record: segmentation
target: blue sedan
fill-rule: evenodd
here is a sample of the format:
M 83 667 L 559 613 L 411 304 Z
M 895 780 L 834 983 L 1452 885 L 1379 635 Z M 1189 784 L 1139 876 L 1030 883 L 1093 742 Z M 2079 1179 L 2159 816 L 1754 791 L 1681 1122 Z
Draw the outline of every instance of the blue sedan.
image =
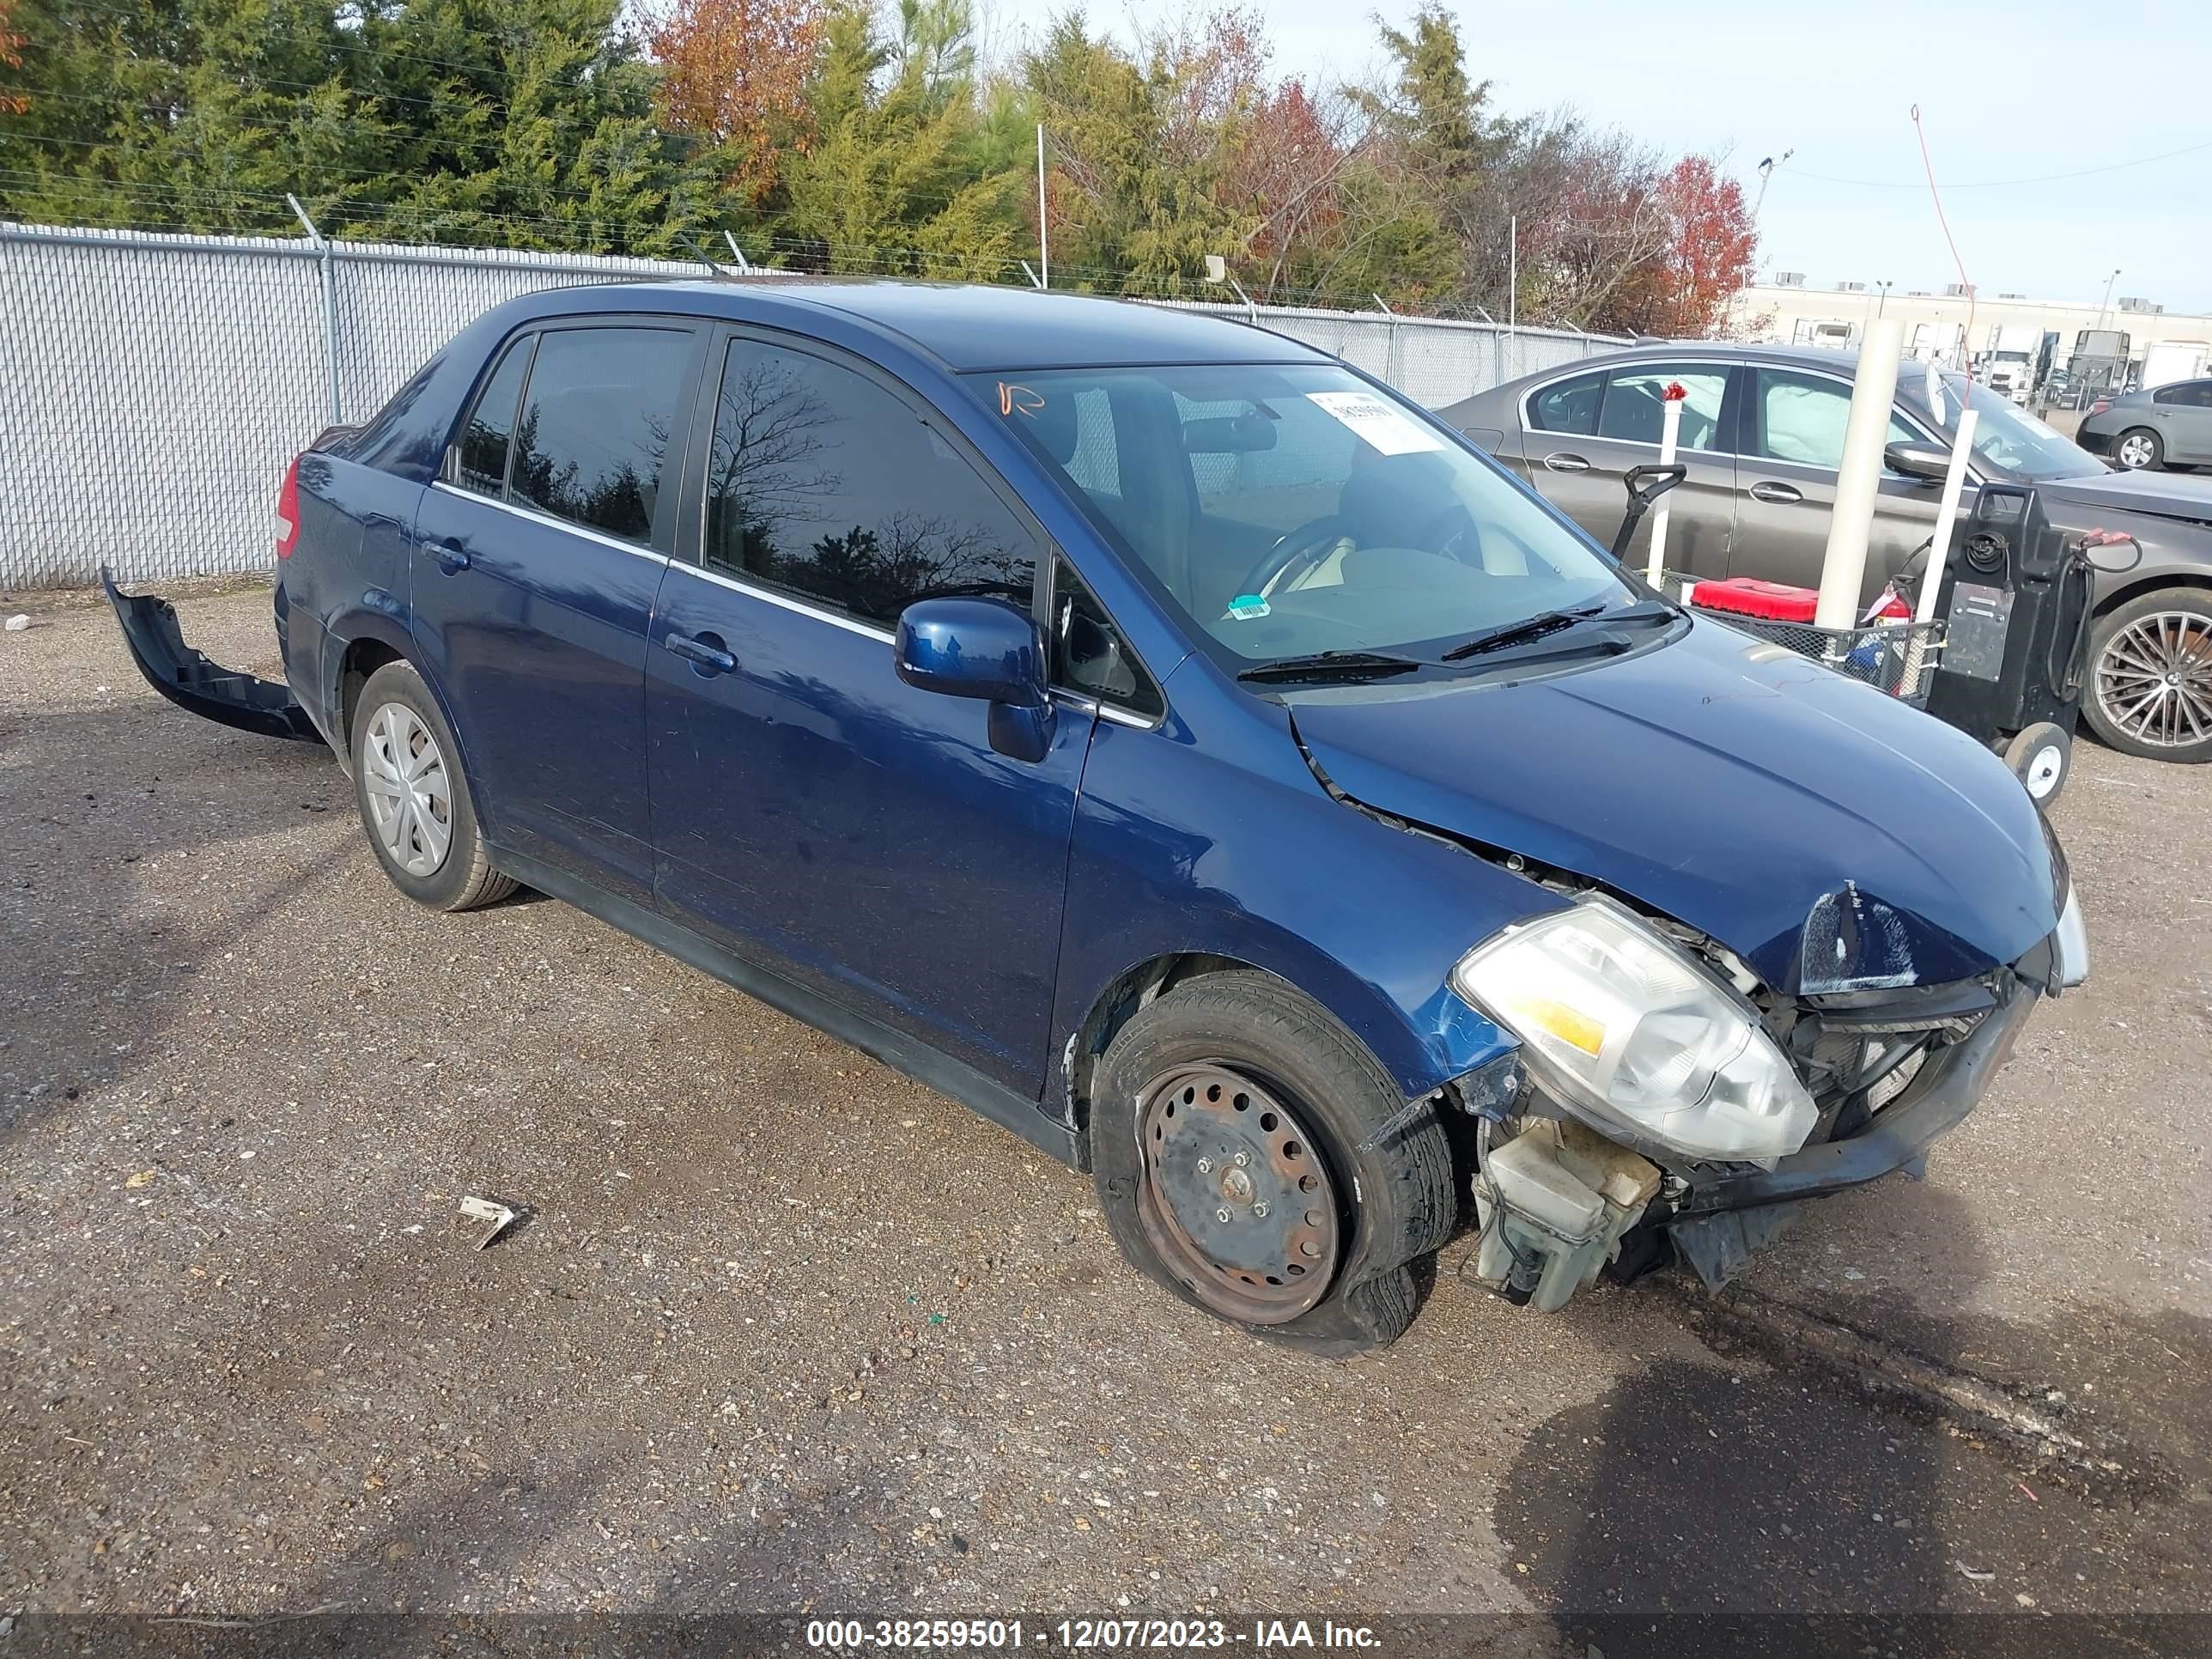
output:
M 1867 688 L 1668 604 L 1452 429 L 1335 360 L 1255 328 L 1157 308 L 1059 295 L 886 283 L 751 282 L 560 289 L 502 305 L 460 334 L 363 427 L 327 432 L 291 465 L 278 500 L 275 608 L 286 684 L 233 674 L 186 645 L 165 601 L 110 591 L 142 671 L 183 707 L 254 731 L 326 743 L 352 776 L 368 844 L 395 887 L 422 904 L 458 912 L 528 886 L 568 902 L 883 1059 L 1093 1176 L 1121 1249 L 1175 1296 L 1242 1325 L 1330 1353 L 1387 1343 L 1413 1317 L 1420 1263 L 1468 1219 L 1482 1277 L 1510 1298 L 1552 1310 L 1605 1269 L 1626 1277 L 1678 1255 L 1717 1284 L 1804 1200 L 1912 1164 L 1978 1099 L 2037 1000 L 2081 978 L 2087 959 L 2063 854 L 2010 771 L 1970 738 Z M 865 1119 L 823 1132 L 866 1143 Z

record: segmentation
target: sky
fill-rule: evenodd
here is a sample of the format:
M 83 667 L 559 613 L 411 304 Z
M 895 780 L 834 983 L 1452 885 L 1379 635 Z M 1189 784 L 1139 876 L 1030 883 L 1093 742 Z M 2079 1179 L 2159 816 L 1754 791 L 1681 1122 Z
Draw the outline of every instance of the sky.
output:
M 1673 14 L 1663 5 L 1607 0 L 1472 4 L 1447 0 L 1460 20 L 1470 78 L 1489 78 L 1494 108 L 1517 114 L 1573 106 L 1599 126 L 1615 126 L 1668 151 L 1719 155 L 1753 199 L 1760 159 L 1795 152 L 1772 173 L 1759 213 L 1759 271 L 1799 270 L 1814 287 L 1848 279 L 1938 291 L 1960 279 L 1931 202 L 1911 113 L 1916 102 L 1966 276 L 1983 293 L 2099 302 L 2115 268 L 2114 297 L 2139 296 L 2175 311 L 2212 312 L 2212 4 L 2196 0 L 1867 0 L 1849 6 L 1793 0 L 1701 0 Z M 1280 72 L 1333 83 L 1382 66 L 1368 5 L 1337 0 L 1277 0 L 1260 4 Z M 1087 7 L 1092 26 L 1130 38 L 1139 25 L 1207 9 L 1207 0 L 1110 0 Z M 991 50 L 1006 53 L 1064 5 L 1060 0 L 991 0 L 988 27 Z M 1414 0 L 1383 0 L 1382 15 L 1402 25 Z M 2146 165 L 2110 166 L 2191 148 L 2195 151 Z

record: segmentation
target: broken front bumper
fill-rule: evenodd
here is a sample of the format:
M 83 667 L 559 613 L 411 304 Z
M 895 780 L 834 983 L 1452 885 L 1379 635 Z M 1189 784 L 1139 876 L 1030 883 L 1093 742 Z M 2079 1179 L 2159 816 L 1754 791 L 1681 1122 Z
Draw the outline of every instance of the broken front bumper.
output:
M 1963 1121 L 1984 1096 L 2042 995 L 2077 982 L 2087 969 L 2086 940 L 2069 892 L 2060 929 L 1995 981 L 1942 988 L 1907 1018 L 1940 1024 L 1957 1017 L 1942 1004 L 1979 997 L 1983 1010 L 1965 1036 L 1934 1048 L 1894 1099 L 1863 1115 L 1856 1130 L 1808 1146 L 1771 1165 L 1683 1164 L 1648 1146 L 1635 1152 L 1580 1123 L 1524 1115 L 1520 1133 L 1493 1154 L 1484 1134 L 1474 1191 L 1483 1230 L 1477 1277 L 1544 1310 L 1558 1307 L 1609 1262 L 1612 1276 L 1626 1279 L 1666 1261 L 1669 1246 L 1714 1290 L 1737 1273 L 1798 1216 L 1804 1201 L 1870 1182 L 1899 1170 L 1917 1176 L 1930 1144 Z M 1859 1025 L 1869 1033 L 1896 1030 L 1882 1006 L 1858 1006 Z
M 134 663 L 149 684 L 173 703 L 205 719 L 264 736 L 321 743 L 325 739 L 287 685 L 227 668 L 184 642 L 173 605 L 155 595 L 130 596 L 120 592 L 107 568 L 102 568 L 102 586 L 114 609 Z

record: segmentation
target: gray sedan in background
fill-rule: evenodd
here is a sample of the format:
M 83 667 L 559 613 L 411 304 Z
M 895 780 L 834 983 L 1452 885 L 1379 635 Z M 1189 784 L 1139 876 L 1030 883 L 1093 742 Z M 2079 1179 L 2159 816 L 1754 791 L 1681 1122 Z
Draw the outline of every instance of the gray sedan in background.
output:
M 2199 379 L 2130 392 L 2107 402 L 2100 398 L 2081 422 L 2075 441 L 2087 453 L 2108 457 L 2123 468 L 2135 471 L 2212 465 L 2212 379 Z
M 1625 474 L 1657 459 L 1665 387 L 1678 383 L 1685 391 L 1677 455 L 1687 475 L 1669 496 L 1668 567 L 1694 577 L 1749 576 L 1810 587 L 1819 583 L 1856 361 L 1856 355 L 1813 348 L 1671 342 L 1590 357 L 1492 389 L 1441 410 L 1443 416 L 1516 470 L 1602 545 L 1609 545 L 1626 510 Z M 2174 762 L 2212 761 L 2212 480 L 2118 471 L 2007 400 L 1958 374 L 1911 361 L 1901 367 L 1863 598 L 1869 604 L 1932 533 L 1954 421 L 1964 400 L 1979 416 L 1963 514 L 1984 480 L 2034 484 L 2051 522 L 2063 531 L 2111 530 L 2134 536 L 2142 557 L 2125 571 L 2098 575 L 2085 718 L 2099 737 L 2124 752 Z M 1649 547 L 1649 517 L 1626 556 L 1638 568 Z

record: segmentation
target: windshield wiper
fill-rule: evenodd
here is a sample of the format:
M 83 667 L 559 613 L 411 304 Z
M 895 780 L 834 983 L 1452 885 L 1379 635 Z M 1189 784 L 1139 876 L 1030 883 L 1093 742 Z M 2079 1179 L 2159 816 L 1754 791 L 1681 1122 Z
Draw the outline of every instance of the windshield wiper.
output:
M 1442 653 L 1442 661 L 1456 661 L 1540 638 L 1547 635 L 1601 617 L 1607 623 L 1661 619 L 1677 614 L 1674 607 L 1662 602 L 1646 600 L 1612 611 L 1606 611 L 1603 602 L 1543 611 L 1524 619 L 1485 630 Z
M 1370 652 L 1329 650 L 1312 654 L 1288 657 L 1242 670 L 1235 677 L 1241 682 L 1291 682 L 1305 680 L 1352 679 L 1387 677 L 1417 670 L 1427 665 L 1416 659 Z

